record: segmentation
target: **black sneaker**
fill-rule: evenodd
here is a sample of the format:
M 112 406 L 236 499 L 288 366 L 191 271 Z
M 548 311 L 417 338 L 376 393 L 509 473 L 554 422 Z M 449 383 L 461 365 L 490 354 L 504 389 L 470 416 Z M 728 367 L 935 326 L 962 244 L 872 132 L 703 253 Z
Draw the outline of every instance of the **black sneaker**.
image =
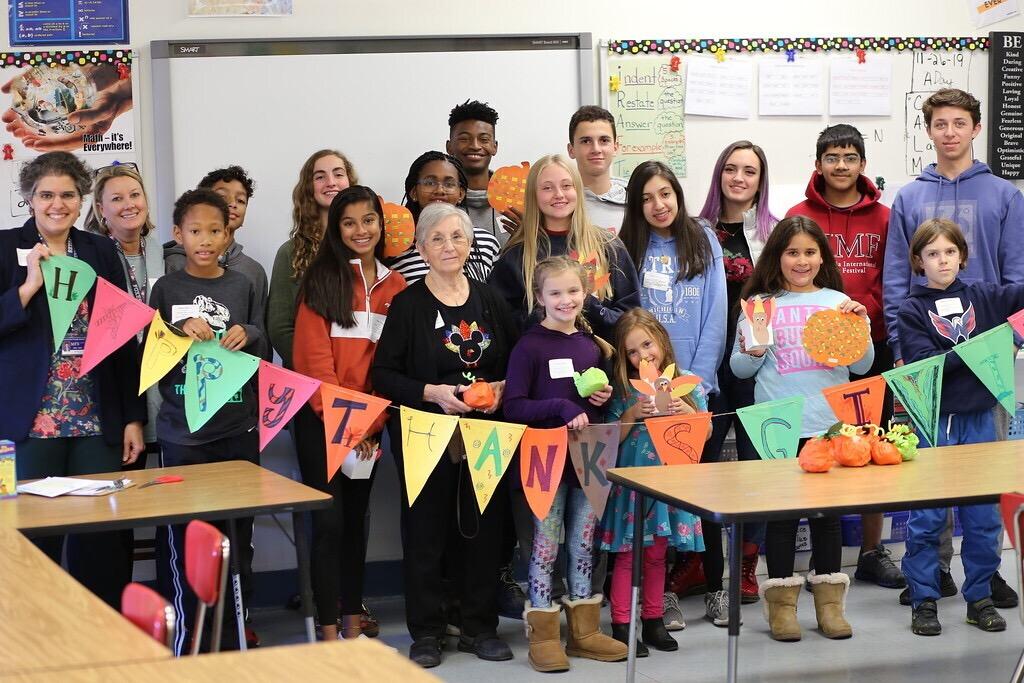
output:
M 917 635 L 930 636 L 940 635 L 941 631 L 941 625 L 937 616 L 937 608 L 935 600 L 927 599 L 920 603 L 917 608 L 913 609 L 912 618 L 912 632 Z
M 997 571 L 993 576 L 990 582 L 991 592 L 991 599 L 994 606 L 1001 609 L 1013 608 L 1017 607 L 1019 602 L 1017 593 L 1008 585 Z
M 513 658 L 513 654 L 509 646 L 492 632 L 471 637 L 464 635 L 460 635 L 457 647 L 458 651 L 474 654 L 480 659 L 488 661 L 505 661 Z
M 499 577 L 497 598 L 498 612 L 501 616 L 508 618 L 522 620 L 525 606 L 526 596 L 521 587 L 514 579 L 511 566 L 507 566 L 501 569 Z
M 854 575 L 855 579 L 873 583 L 886 588 L 902 588 L 906 586 L 906 580 L 902 573 L 892 560 L 890 551 L 880 544 L 875 549 L 864 552 L 859 556 L 856 570 Z
M 410 647 L 409 654 L 409 659 L 424 668 L 432 668 L 438 666 L 441 662 L 441 645 L 438 638 L 430 636 L 426 636 L 414 641 Z
M 940 595 L 942 598 L 955 596 L 958 592 L 958 588 L 950 572 L 945 572 L 940 570 Z M 900 604 L 906 606 L 911 605 L 910 591 L 909 587 L 900 593 L 899 600 Z
M 1006 622 L 998 612 L 995 607 L 991 598 L 985 598 L 976 602 L 968 604 L 966 620 L 968 624 L 975 625 L 980 629 L 987 632 L 997 632 L 1006 630 Z

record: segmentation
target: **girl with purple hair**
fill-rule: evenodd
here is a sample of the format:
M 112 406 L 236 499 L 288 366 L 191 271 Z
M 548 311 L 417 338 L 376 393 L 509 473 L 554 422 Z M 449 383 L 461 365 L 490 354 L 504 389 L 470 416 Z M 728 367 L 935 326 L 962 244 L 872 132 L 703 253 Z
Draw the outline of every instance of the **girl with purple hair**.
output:
M 764 150 L 750 141 L 742 140 L 728 145 L 719 156 L 713 171 L 711 183 L 700 217 L 714 227 L 723 252 L 727 293 L 726 348 L 730 349 L 735 338 L 740 290 L 751 274 L 765 242 L 778 220 L 768 207 L 768 168 Z M 703 520 L 705 549 L 702 560 L 694 554 L 681 555 L 669 577 L 666 590 L 682 595 L 694 594 L 704 583 L 706 618 L 718 626 L 726 626 L 728 622 L 728 594 L 723 588 L 722 579 L 724 568 L 721 526 L 709 520 Z M 738 408 L 754 404 L 754 385 L 752 381 L 736 379 L 726 360 L 717 367 L 718 391 L 709 395 L 709 408 L 713 414 L 732 413 Z M 713 421 L 713 433 L 704 450 L 701 462 L 713 462 L 721 459 L 721 450 L 731 425 L 735 428 L 737 455 L 740 460 L 758 460 L 758 455 L 739 420 L 726 416 Z M 759 544 L 764 532 L 764 524 L 744 524 L 744 535 L 741 598 L 745 604 L 759 600 L 756 573 Z

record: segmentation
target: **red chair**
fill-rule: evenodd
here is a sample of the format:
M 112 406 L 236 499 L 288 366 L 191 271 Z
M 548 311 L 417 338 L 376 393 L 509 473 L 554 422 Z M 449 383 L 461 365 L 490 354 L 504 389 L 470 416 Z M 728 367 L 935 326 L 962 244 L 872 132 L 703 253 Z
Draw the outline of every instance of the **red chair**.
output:
M 168 647 L 172 646 L 174 637 L 176 616 L 174 608 L 158 593 L 144 585 L 135 582 L 127 584 L 122 594 L 121 611 L 122 615 L 136 626 L 155 640 Z
M 1016 571 L 1018 582 L 1018 587 L 1024 586 L 1024 555 L 1022 551 L 1021 534 L 1024 527 L 1024 494 L 1018 493 L 1008 493 L 1001 496 L 1000 505 L 1004 526 L 1008 533 L 1016 555 Z M 1011 679 L 1015 683 L 1020 683 L 1024 678 L 1024 652 L 1022 652 Z M 1020 618 L 1024 624 L 1024 600 L 1020 605 Z
M 223 619 L 224 597 L 230 554 L 230 544 L 227 538 L 211 524 L 198 520 L 193 520 L 187 525 L 185 537 L 185 568 L 187 581 L 197 597 L 198 602 L 195 626 L 192 637 L 191 654 L 196 655 L 199 651 L 207 608 L 214 607 L 214 615 L 210 652 L 219 652 Z

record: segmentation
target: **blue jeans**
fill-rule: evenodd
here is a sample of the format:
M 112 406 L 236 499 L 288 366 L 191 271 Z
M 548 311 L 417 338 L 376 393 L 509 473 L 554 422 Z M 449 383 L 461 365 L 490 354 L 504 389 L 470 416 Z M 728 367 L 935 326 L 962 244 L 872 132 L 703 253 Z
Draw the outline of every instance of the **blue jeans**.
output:
M 567 558 L 566 580 L 568 584 L 569 598 L 573 600 L 592 597 L 591 579 L 593 567 L 594 534 L 597 521 L 596 516 L 582 489 L 568 486 L 565 482 L 560 484 L 547 517 L 543 520 L 534 519 L 534 529 L 533 547 L 530 560 L 528 588 L 530 603 L 535 607 L 546 608 L 551 606 L 551 590 L 553 569 L 558 555 L 559 542 L 564 523 Z
M 1000 563 L 1000 553 L 997 549 L 1002 527 L 997 505 L 958 506 L 963 535 L 961 555 L 966 577 L 962 590 L 965 600 L 972 603 L 990 596 L 990 582 Z M 912 603 L 915 608 L 925 599 L 939 599 L 939 537 L 946 524 L 946 508 L 933 508 L 910 511 L 906 552 L 902 562 L 902 568 L 909 585 Z M 996 440 L 995 427 L 991 410 L 977 413 L 941 414 L 937 446 L 983 443 Z

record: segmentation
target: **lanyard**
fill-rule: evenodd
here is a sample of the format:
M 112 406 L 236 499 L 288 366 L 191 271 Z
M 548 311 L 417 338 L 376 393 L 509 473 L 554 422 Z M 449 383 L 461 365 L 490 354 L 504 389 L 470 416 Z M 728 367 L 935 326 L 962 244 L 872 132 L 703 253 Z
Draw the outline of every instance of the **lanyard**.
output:
M 65 251 L 67 256 L 74 258 L 77 257 L 71 238 L 70 231 L 66 241 L 66 246 Z M 47 244 L 41 233 L 37 233 L 39 243 L 45 245 Z
M 134 267 L 131 263 L 124 252 L 121 244 L 118 240 L 111 236 L 111 238 L 122 262 L 125 266 L 128 278 L 128 283 L 134 297 L 142 303 L 146 303 L 147 289 L 148 283 L 144 281 L 140 287 Z M 145 240 L 140 238 L 139 247 L 141 258 L 145 261 Z

